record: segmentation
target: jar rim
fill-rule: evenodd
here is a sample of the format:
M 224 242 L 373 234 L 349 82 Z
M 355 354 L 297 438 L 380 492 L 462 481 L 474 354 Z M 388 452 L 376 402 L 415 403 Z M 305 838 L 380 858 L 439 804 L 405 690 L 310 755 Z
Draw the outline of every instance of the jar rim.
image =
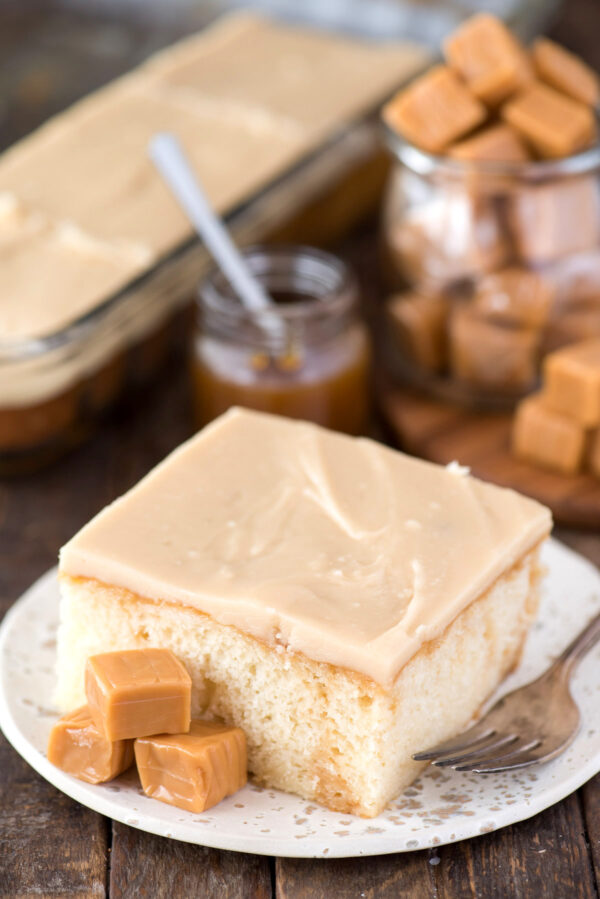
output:
M 294 301 L 274 304 L 277 316 L 289 323 L 317 316 L 341 314 L 352 307 L 356 299 L 358 289 L 356 278 L 348 264 L 338 257 L 323 250 L 302 244 L 278 244 L 270 245 L 261 243 L 242 248 L 240 252 L 256 277 L 268 272 L 268 265 L 274 262 L 294 261 L 320 265 L 334 279 L 331 285 L 320 295 Z M 195 299 L 196 305 L 226 318 L 235 317 L 260 325 L 273 319 L 273 309 L 252 310 L 245 307 L 235 295 L 225 276 L 219 268 L 214 266 L 198 286 Z M 293 293 L 293 288 L 286 288 L 286 292 Z
M 466 160 L 430 153 L 409 142 L 395 131 L 382 117 L 381 122 L 385 143 L 396 158 L 412 171 L 419 175 L 443 174 L 455 177 L 471 176 L 478 174 L 484 177 L 507 177 L 529 182 L 536 182 L 560 178 L 566 178 L 589 173 L 600 168 L 600 141 L 576 154 L 555 159 L 533 160 L 525 162 L 504 162 L 488 160 Z

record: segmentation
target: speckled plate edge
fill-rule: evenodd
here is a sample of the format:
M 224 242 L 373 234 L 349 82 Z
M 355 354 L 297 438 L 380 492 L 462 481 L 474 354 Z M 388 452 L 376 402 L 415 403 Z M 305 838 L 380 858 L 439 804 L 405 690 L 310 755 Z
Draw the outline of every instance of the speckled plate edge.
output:
M 131 826 L 166 837 L 222 849 L 292 857 L 344 857 L 410 851 L 462 840 L 526 819 L 567 796 L 600 770 L 600 645 L 587 656 L 573 679 L 572 688 L 583 714 L 583 727 L 568 751 L 552 763 L 523 771 L 484 777 L 430 768 L 375 820 L 334 813 L 288 794 L 251 785 L 201 816 L 183 812 L 144 797 L 133 769 L 111 784 L 95 786 L 80 782 L 50 765 L 44 753 L 48 733 L 57 714 L 52 708 L 58 593 L 54 568 L 37 581 L 11 609 L 0 626 L 0 726 L 9 741 L 30 765 L 57 788 L 89 808 Z M 530 634 L 520 667 L 504 684 L 503 693 L 535 677 L 600 607 L 600 574 L 594 566 L 556 541 L 549 541 L 542 557 L 548 569 L 538 621 Z

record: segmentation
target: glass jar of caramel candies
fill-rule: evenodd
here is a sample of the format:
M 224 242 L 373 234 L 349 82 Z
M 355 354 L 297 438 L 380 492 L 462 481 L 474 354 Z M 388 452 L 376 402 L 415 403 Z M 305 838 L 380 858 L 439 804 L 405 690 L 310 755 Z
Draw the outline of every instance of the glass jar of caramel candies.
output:
M 600 146 L 564 158 L 498 162 L 471 159 L 469 140 L 456 155 L 435 156 L 414 146 L 386 126 L 386 138 L 395 160 L 384 203 L 382 228 L 386 269 L 392 293 L 385 305 L 382 333 L 388 365 L 396 375 L 443 398 L 490 406 L 508 405 L 538 385 L 541 360 L 547 352 L 585 337 L 600 336 Z M 492 125 L 480 139 L 507 141 L 504 125 Z
M 339 259 L 322 251 L 302 246 L 257 246 L 243 252 L 248 266 L 274 301 L 272 310 L 251 311 L 243 307 L 221 272 L 215 271 L 201 284 L 197 298 L 198 322 L 194 343 L 193 370 L 198 425 L 202 425 L 235 405 L 311 421 L 350 434 L 360 433 L 366 423 L 368 399 L 369 342 L 365 326 L 359 318 L 357 282 L 347 266 Z

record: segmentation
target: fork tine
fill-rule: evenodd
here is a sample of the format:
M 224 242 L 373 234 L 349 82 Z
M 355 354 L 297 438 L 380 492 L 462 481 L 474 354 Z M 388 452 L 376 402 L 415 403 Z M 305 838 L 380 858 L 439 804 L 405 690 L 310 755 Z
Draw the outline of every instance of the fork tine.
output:
M 449 753 L 458 752 L 468 749 L 494 736 L 495 732 L 491 727 L 483 727 L 479 723 L 458 736 L 443 742 L 427 750 L 413 754 L 412 758 L 417 761 L 429 761 Z
M 509 734 L 507 735 L 497 735 L 490 741 L 483 743 L 479 743 L 473 748 L 465 752 L 443 756 L 432 760 L 433 764 L 439 767 L 456 767 L 463 762 L 469 762 L 470 759 L 478 760 L 495 758 L 498 752 L 512 746 L 518 739 L 517 734 Z
M 489 755 L 482 754 L 479 758 L 474 758 L 456 766 L 457 771 L 472 771 L 476 773 L 492 773 L 514 767 L 521 767 L 532 762 L 524 761 L 525 757 L 531 755 L 533 750 L 537 749 L 541 744 L 539 738 L 524 743 L 520 738 L 510 746 L 510 751 Z
M 487 764 L 483 763 L 472 769 L 474 773 L 491 773 L 498 771 L 510 770 L 524 767 L 538 763 L 546 762 L 554 759 L 565 751 L 566 747 L 573 741 L 575 733 L 562 743 L 549 750 L 544 750 L 543 741 L 534 741 L 509 755 L 513 758 L 504 757 L 502 766 L 498 765 L 499 759 L 490 760 Z

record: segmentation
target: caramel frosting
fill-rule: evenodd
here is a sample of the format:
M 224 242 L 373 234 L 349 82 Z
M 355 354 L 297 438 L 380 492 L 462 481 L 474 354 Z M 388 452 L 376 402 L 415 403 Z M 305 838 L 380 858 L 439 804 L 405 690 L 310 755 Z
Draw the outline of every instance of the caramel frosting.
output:
M 119 289 L 124 281 L 131 280 L 143 270 L 148 261 L 148 254 L 142 246 L 115 246 L 90 236 L 72 222 L 51 223 L 42 213 L 29 213 L 10 195 L 0 195 L 0 295 L 6 299 L 0 306 L 0 333 L 3 344 L 48 336 L 93 309 L 107 296 Z M 9 301 L 18 296 L 19 302 Z
M 455 617 L 550 532 L 551 520 L 548 509 L 514 492 L 475 480 L 460 465 L 445 467 L 414 459 L 367 439 L 342 436 L 307 423 L 236 409 L 222 416 L 173 453 L 134 488 L 99 514 L 61 550 L 60 569 L 63 574 L 97 579 L 154 600 L 185 604 L 276 647 L 278 652 L 297 651 L 317 660 L 359 672 L 387 687 L 422 644 L 438 636 Z
M 178 135 L 219 214 L 229 214 L 354 119 L 361 116 L 426 61 L 427 51 L 406 43 L 375 44 L 274 23 L 255 15 L 242 12 L 227 16 L 208 29 L 165 50 L 125 76 L 59 114 L 0 156 L 0 195 L 31 213 L 44 215 L 54 224 L 71 223 L 88 242 L 98 241 L 109 248 L 116 266 L 123 246 L 145 254 L 143 267 L 147 270 L 194 234 L 191 226 L 148 158 L 147 147 L 153 133 L 168 130 Z M 18 330 L 29 337 L 39 337 L 38 314 L 44 314 L 44 330 L 62 328 L 67 308 L 72 322 L 81 312 L 80 285 L 71 279 L 68 259 L 60 288 L 35 305 L 29 301 L 30 295 L 44 280 L 38 273 L 36 245 L 27 254 L 29 270 L 12 268 L 10 306 L 24 304 Z M 114 279 L 93 277 L 100 301 L 128 285 L 134 275 L 125 264 Z M 63 271 L 57 263 L 51 272 L 58 280 Z

